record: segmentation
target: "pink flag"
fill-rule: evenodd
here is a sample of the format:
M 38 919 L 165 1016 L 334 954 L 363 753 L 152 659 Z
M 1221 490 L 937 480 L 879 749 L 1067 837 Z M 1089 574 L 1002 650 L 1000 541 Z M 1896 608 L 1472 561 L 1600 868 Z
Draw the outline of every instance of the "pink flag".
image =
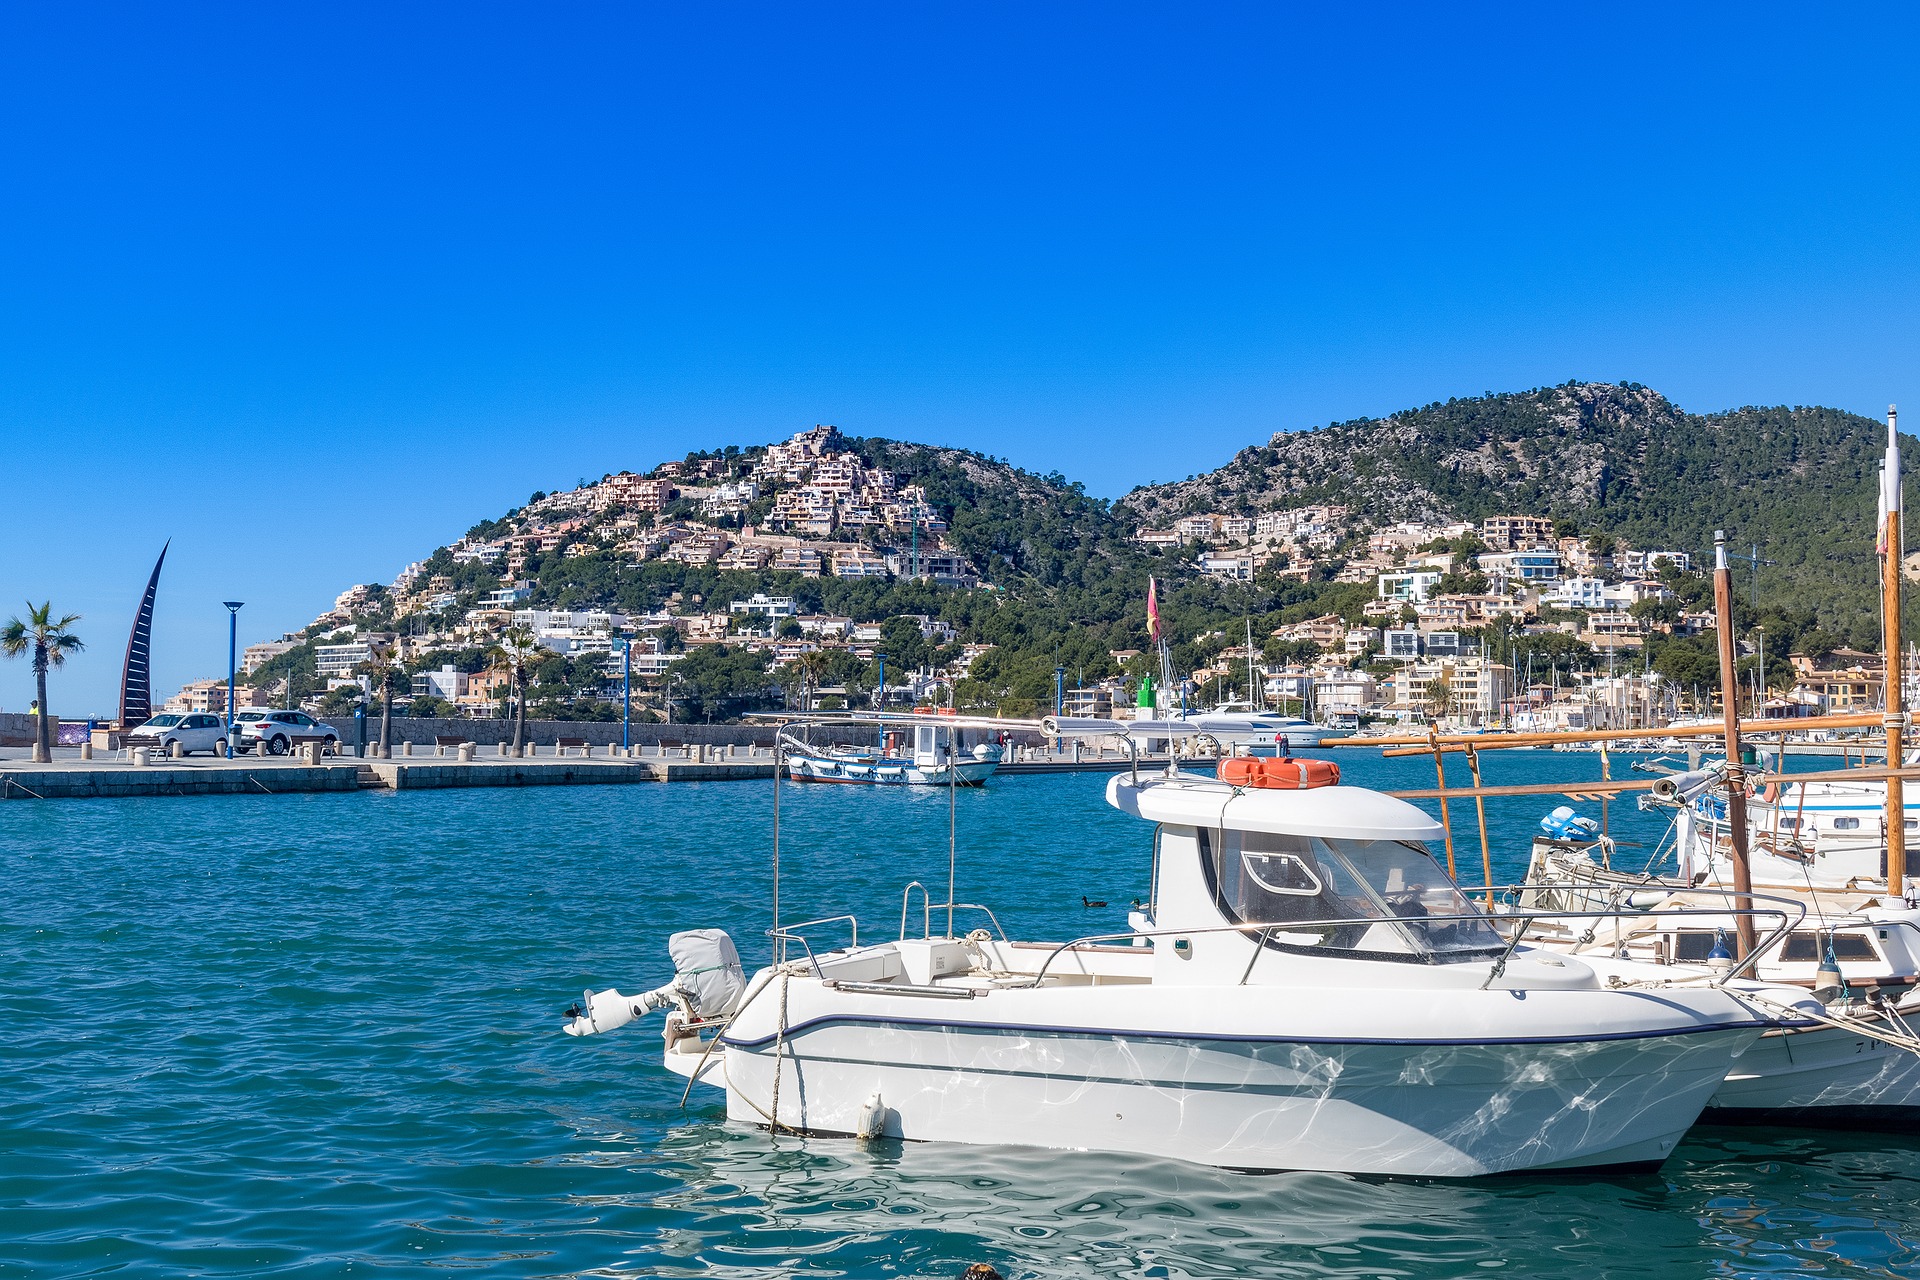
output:
M 1147 633 L 1150 641 L 1157 642 L 1161 637 L 1161 623 L 1157 600 L 1156 581 L 1150 576 L 1146 608 L 1147 616 Z

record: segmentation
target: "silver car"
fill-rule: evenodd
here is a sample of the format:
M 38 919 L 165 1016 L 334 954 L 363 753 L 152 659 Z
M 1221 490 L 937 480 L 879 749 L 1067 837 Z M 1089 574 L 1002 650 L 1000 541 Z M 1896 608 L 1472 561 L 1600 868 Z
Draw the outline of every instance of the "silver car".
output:
M 266 711 L 255 720 L 243 711 L 237 718 L 240 734 L 241 751 L 261 748 L 262 754 L 282 755 L 287 753 L 295 738 L 324 739 L 323 749 L 338 753 L 339 737 L 335 730 L 300 711 L 286 710 Z
M 130 733 L 126 740 L 128 746 L 154 749 L 175 757 L 203 751 L 212 754 L 224 754 L 225 730 L 221 717 L 208 713 L 166 713 L 152 718 Z

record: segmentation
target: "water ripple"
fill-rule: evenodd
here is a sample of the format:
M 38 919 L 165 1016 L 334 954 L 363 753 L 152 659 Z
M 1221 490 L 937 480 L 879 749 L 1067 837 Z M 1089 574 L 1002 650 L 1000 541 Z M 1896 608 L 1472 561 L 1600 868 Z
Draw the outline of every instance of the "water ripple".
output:
M 1612 1276 L 1625 1273 L 1919 1275 L 1920 1161 L 1909 1141 L 1795 1131 L 1699 1130 L 1656 1176 L 1395 1183 L 1311 1173 L 1252 1177 L 1121 1155 L 780 1139 L 728 1126 L 706 1093 L 680 1111 L 680 1080 L 657 1068 L 651 1030 L 579 1040 L 557 1034 L 559 1008 L 585 985 L 647 986 L 664 976 L 664 936 L 675 928 L 720 923 L 753 955 L 767 921 L 767 787 L 694 786 L 5 805 L 0 843 L 0 1276 L 351 1276 L 419 1270 L 516 1276 L 955 1277 L 969 1261 L 991 1261 L 1010 1277 Z M 1121 903 L 1143 890 L 1147 856 L 1138 826 L 1101 806 L 1098 777 L 1021 778 L 960 800 L 963 898 L 990 902 L 1011 930 L 1059 937 L 1117 926 L 1119 913 L 1087 913 L 1081 895 Z M 782 896 L 810 916 L 855 909 L 890 936 L 905 879 L 945 884 L 946 797 L 790 792 Z M 1534 808 L 1498 812 L 1502 873 L 1515 873 Z M 1584 778 L 1595 766 L 1583 757 L 1536 757 L 1526 767 Z M 1349 765 L 1418 784 L 1417 761 Z M 1640 814 L 1612 815 L 1629 837 Z

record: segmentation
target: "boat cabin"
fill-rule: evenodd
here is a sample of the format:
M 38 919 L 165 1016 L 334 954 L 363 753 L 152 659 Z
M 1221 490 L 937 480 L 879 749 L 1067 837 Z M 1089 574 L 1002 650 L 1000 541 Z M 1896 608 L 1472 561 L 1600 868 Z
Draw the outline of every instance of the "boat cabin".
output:
M 1109 783 L 1109 803 L 1157 825 L 1152 903 L 1135 921 L 1154 936 L 1156 978 L 1172 981 L 1233 983 L 1267 953 L 1436 965 L 1493 958 L 1507 951 L 1507 941 L 1460 891 L 1426 845 L 1444 834 L 1433 818 L 1404 801 L 1360 788 L 1335 786 L 1301 790 L 1242 789 L 1207 778 L 1182 775 L 1133 780 L 1119 775 Z M 1169 930 L 1190 930 L 1192 937 L 1165 936 Z

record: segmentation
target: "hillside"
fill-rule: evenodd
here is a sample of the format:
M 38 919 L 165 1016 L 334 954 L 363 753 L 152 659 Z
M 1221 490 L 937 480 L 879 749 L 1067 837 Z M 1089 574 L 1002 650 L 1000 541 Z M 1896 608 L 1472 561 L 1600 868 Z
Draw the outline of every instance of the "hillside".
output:
M 1364 629 L 1409 624 L 1456 631 L 1513 664 L 1604 670 L 1623 661 L 1692 687 L 1710 681 L 1711 653 L 1682 616 L 1705 598 L 1701 573 L 1626 568 L 1635 549 L 1689 552 L 1702 565 L 1716 526 L 1763 555 L 1757 608 L 1742 565 L 1738 610 L 1743 639 L 1764 626 L 1772 671 L 1790 647 L 1877 649 L 1872 518 L 1882 426 L 1858 416 L 1821 408 L 1754 408 L 1695 416 L 1643 386 L 1575 384 L 1450 402 L 1273 437 L 1204 476 L 1136 490 L 1110 505 L 1061 474 L 1041 476 L 971 451 L 813 429 L 780 443 L 709 451 L 530 499 L 412 565 L 392 583 L 357 586 L 254 674 L 255 683 L 319 696 L 318 644 L 357 634 L 408 670 L 483 671 L 489 646 L 518 610 L 542 611 L 551 649 L 531 690 L 536 715 L 610 716 L 609 643 L 618 631 L 639 636 L 657 660 L 641 682 L 654 711 L 665 713 L 668 662 L 676 715 L 719 719 L 788 702 L 803 685 L 862 697 L 877 682 L 882 651 L 893 687 L 904 671 L 961 705 L 1025 715 L 1050 704 L 1057 666 L 1071 687 L 1144 673 L 1146 584 L 1157 576 L 1177 672 L 1228 684 L 1236 667 L 1221 655 L 1251 628 L 1269 664 L 1302 661 L 1341 645 L 1316 618 Z M 1554 604 L 1526 583 L 1488 592 L 1477 520 L 1512 515 L 1547 518 L 1568 573 L 1599 575 L 1610 603 Z M 1381 579 L 1416 560 L 1440 565 L 1437 608 L 1464 610 L 1452 619 L 1388 599 Z M 756 592 L 792 601 L 786 621 L 735 609 Z M 1635 634 L 1623 646 L 1587 629 L 1597 616 L 1627 617 Z M 1357 663 L 1387 676 L 1377 632 Z
M 1136 489 L 1118 502 L 1117 511 L 1136 526 L 1163 525 L 1183 514 L 1212 511 L 1245 513 L 1321 504 L 1346 504 L 1355 530 L 1406 520 L 1432 522 L 1520 513 L 1550 515 L 1584 534 L 1616 538 L 1634 546 L 1707 553 L 1717 527 L 1740 552 L 1761 548 L 1760 598 L 1801 599 L 1815 608 L 1824 624 L 1864 640 L 1876 635 L 1874 534 L 1876 477 L 1885 437 L 1882 422 L 1826 408 L 1748 408 L 1702 415 L 1684 412 L 1658 393 L 1638 385 L 1574 384 L 1449 402 L 1272 437 L 1266 445 L 1246 448 L 1220 469 L 1185 481 Z

